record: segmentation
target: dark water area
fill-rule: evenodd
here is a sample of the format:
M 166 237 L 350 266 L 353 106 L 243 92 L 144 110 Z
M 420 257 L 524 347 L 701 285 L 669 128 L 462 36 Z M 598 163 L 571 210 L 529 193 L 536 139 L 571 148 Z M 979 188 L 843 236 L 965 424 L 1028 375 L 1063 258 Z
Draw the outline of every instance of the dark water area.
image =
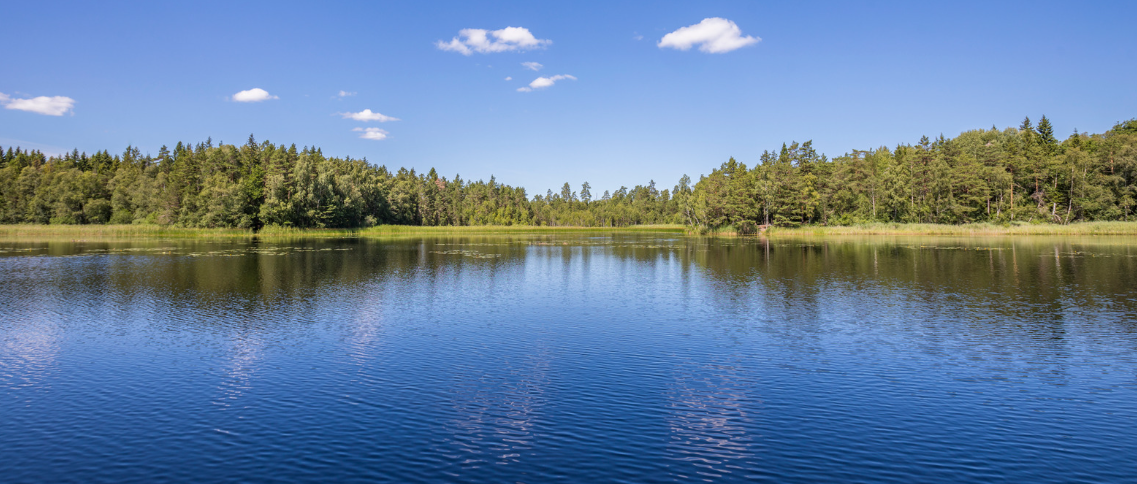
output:
M 173 240 L 120 242 L 0 241 L 0 481 L 5 482 L 740 482 L 1135 482 L 1137 469 L 1137 241 L 1127 238 L 943 238 L 719 239 L 619 234 L 615 236 L 483 237 L 212 242 Z

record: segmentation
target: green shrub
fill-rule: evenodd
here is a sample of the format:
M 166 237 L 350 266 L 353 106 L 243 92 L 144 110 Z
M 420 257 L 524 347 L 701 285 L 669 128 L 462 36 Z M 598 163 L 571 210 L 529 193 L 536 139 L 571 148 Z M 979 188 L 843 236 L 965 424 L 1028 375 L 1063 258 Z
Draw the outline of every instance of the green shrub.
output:
M 83 213 L 85 222 L 91 224 L 105 224 L 110 220 L 112 211 L 111 203 L 105 199 L 90 199 L 84 204 Z

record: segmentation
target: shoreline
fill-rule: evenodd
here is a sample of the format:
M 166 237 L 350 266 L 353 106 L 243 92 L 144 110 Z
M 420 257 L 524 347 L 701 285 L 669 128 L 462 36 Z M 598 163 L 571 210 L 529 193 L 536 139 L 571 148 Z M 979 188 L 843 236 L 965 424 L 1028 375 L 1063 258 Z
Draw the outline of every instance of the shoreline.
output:
M 429 236 L 594 234 L 609 233 L 655 233 L 715 237 L 751 237 L 755 235 L 741 235 L 731 227 L 701 233 L 682 225 L 643 225 L 620 227 L 536 226 L 420 226 L 386 225 L 354 229 L 338 229 L 266 227 L 258 231 L 226 228 L 187 228 L 152 225 L 37 225 L 12 224 L 0 226 L 0 239 L 36 238 L 41 237 L 60 238 L 316 238 L 354 237 L 371 238 Z M 1045 224 L 1000 225 L 985 223 L 955 225 L 883 223 L 837 226 L 770 227 L 759 235 L 770 238 L 791 237 L 888 236 L 1102 236 L 1137 235 L 1137 222 L 1088 222 L 1065 225 Z
M 765 232 L 766 237 L 801 236 L 1098 236 L 1137 235 L 1137 222 L 1109 221 L 1111 222 L 1084 222 L 1065 225 L 1051 224 L 1023 224 L 1001 225 L 986 223 L 963 224 L 959 225 L 880 223 L 846 226 L 808 226 L 791 228 L 781 227 L 771 227 Z
M 347 237 L 374 238 L 414 236 L 512 235 L 527 235 L 621 233 L 661 233 L 684 234 L 685 227 L 681 225 L 642 225 L 623 227 L 528 226 L 418 226 L 388 225 L 351 229 L 340 229 L 265 227 L 260 230 L 220 228 L 187 228 L 152 225 L 55 225 L 9 224 L 0 226 L 0 239 L 13 239 L 35 237 L 92 238 L 328 238 Z
M 885 236 L 1098 236 L 1137 235 L 1137 222 L 1121 221 L 1084 222 L 1065 225 L 1051 224 L 1021 224 L 1003 225 L 987 223 L 976 223 L 955 225 L 911 223 L 875 223 L 844 226 L 816 226 L 784 227 L 772 226 L 757 234 L 768 238 L 791 237 Z M 700 234 L 689 228 L 687 234 L 692 235 L 736 237 L 755 236 L 739 234 L 732 226 L 716 230 L 710 230 Z

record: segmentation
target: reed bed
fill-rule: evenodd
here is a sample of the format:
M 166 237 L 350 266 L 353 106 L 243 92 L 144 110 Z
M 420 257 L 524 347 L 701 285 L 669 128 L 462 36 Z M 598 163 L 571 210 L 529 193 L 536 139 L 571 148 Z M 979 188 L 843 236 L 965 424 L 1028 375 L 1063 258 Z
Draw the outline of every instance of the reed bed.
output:
M 81 239 L 90 238 L 176 238 L 212 237 L 249 237 L 256 234 L 251 230 L 233 229 L 215 229 L 185 228 L 155 225 L 54 225 L 14 224 L 12 225 L 0 225 L 0 238 L 18 238 L 41 237 Z
M 537 226 L 461 226 L 434 227 L 387 225 L 356 229 L 319 229 L 267 226 L 258 231 L 237 229 L 184 228 L 155 225 L 43 225 L 19 224 L 15 225 L 0 225 L 0 238 L 14 239 L 25 238 L 50 238 L 73 239 L 102 238 L 237 238 L 250 237 L 283 238 L 387 237 L 420 236 L 557 234 L 650 232 L 673 233 L 684 233 L 683 225 L 642 225 L 626 227 L 559 227 Z
M 1050 236 L 1121 235 L 1137 235 L 1137 222 L 1109 221 L 1111 222 L 1087 222 L 1064 225 L 1048 224 L 1018 224 L 1004 225 L 981 223 L 956 225 L 879 223 L 845 226 L 805 226 L 792 228 L 780 227 L 770 227 L 764 234 L 770 237 L 790 236 L 900 235 L 913 236 L 925 235 L 942 236 L 999 236 L 1034 235 Z
M 680 225 L 642 225 L 623 227 L 480 226 L 448 226 L 436 227 L 389 225 L 355 229 L 321 229 L 268 226 L 258 231 L 220 228 L 188 228 L 154 225 L 43 225 L 20 224 L 16 225 L 0 225 L 0 239 L 37 238 L 85 239 L 90 238 L 239 238 L 258 237 L 269 238 L 404 237 L 427 236 L 593 234 L 618 233 L 661 233 L 718 236 L 737 236 L 741 233 L 733 226 L 711 229 L 698 230 Z M 956 225 L 881 223 L 841 226 L 770 227 L 762 234 L 769 237 L 790 236 L 864 236 L 881 235 L 904 236 L 1036 236 L 1137 235 L 1137 222 L 1114 222 L 1088 222 L 1065 225 L 1043 224 L 1021 224 L 1003 225 L 984 223 Z
M 383 225 L 359 230 L 359 235 L 366 237 L 399 236 L 460 235 L 511 235 L 534 234 L 566 234 L 589 233 L 596 234 L 603 233 L 652 232 L 673 233 L 682 234 L 685 229 L 683 225 L 640 225 L 624 227 L 561 227 L 539 226 L 454 226 L 432 227 L 389 225 Z

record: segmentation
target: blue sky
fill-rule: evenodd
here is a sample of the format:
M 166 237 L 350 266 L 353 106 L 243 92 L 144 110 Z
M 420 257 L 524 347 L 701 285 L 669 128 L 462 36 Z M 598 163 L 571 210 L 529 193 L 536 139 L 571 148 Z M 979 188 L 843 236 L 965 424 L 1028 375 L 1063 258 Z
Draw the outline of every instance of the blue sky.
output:
M 251 132 L 260 140 L 321 146 L 326 154 L 361 158 L 393 168 L 403 166 L 477 179 L 490 178 L 527 188 L 531 194 L 589 180 L 595 193 L 654 180 L 668 188 L 685 172 L 696 179 L 731 156 L 752 165 L 764 149 L 778 149 L 783 141 L 810 139 L 825 154 L 917 141 L 921 135 L 953 135 L 972 128 L 1017 126 L 1024 116 L 1048 115 L 1063 138 L 1074 130 L 1099 132 L 1137 115 L 1137 28 L 1137 2 L 857 2 L 503 2 L 164 3 L 60 2 L 10 2 L 3 7 L 0 90 L 0 146 L 20 145 L 48 151 L 122 149 L 130 143 L 154 155 L 162 145 L 206 140 L 243 143 Z M 726 53 L 660 46 L 665 35 L 710 18 L 727 19 L 741 31 Z M 538 41 L 527 48 L 469 55 L 438 48 L 466 29 L 496 30 L 523 27 Z M 58 116 L 17 108 L 39 96 L 70 98 L 70 109 Z M 387 122 L 347 120 L 342 114 L 366 110 L 399 119 Z M 259 102 L 235 102 L 234 94 L 256 88 L 276 98 Z M 536 79 L 570 75 L 543 89 L 518 92 Z M 381 128 L 386 139 L 365 139 L 357 129 Z M 537 72 L 521 65 L 527 61 L 543 65 Z

